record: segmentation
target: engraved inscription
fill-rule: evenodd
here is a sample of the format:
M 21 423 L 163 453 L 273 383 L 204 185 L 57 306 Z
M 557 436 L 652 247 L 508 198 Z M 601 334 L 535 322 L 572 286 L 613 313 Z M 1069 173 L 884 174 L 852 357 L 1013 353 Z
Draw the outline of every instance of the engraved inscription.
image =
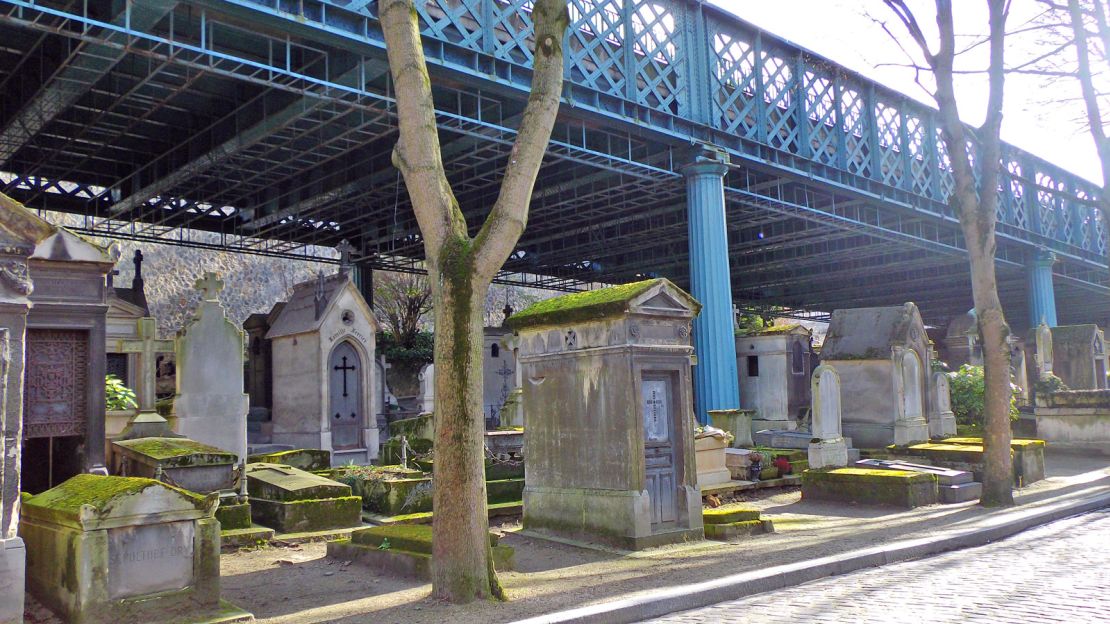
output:
M 182 589 L 193 583 L 193 556 L 194 524 L 191 520 L 159 524 L 110 529 L 108 537 L 109 547 L 108 585 L 110 599 L 119 599 L 147 595 L 160 592 Z
M 666 380 L 643 380 L 642 385 L 642 391 L 645 437 L 647 441 L 660 442 L 668 439 L 667 415 L 668 411 L 666 392 Z

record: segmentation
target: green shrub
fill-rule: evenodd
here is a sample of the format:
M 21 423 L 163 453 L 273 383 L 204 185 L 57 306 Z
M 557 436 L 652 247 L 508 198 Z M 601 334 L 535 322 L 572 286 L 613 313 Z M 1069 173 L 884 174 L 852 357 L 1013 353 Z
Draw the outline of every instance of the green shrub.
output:
M 951 398 L 951 407 L 959 425 L 983 427 L 984 421 L 985 380 L 983 367 L 965 364 L 956 371 L 948 374 L 950 382 Z M 1010 383 L 1011 390 L 1010 413 L 1011 420 L 1017 420 L 1019 413 L 1017 407 L 1016 400 L 1019 390 L 1015 385 Z
M 134 409 L 137 405 L 135 392 L 126 386 L 117 376 L 109 374 L 105 379 L 106 409 L 110 411 Z

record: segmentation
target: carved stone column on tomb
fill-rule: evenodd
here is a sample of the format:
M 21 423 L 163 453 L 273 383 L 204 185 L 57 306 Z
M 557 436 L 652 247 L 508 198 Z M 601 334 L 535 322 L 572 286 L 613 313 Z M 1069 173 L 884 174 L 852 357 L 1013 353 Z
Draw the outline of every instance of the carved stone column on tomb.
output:
M 24 604 L 25 552 L 24 542 L 18 535 L 22 431 L 24 354 L 24 343 L 32 286 L 27 261 L 34 251 L 36 243 L 54 231 L 52 227 L 4 195 L 0 193 L 0 624 L 22 621 Z

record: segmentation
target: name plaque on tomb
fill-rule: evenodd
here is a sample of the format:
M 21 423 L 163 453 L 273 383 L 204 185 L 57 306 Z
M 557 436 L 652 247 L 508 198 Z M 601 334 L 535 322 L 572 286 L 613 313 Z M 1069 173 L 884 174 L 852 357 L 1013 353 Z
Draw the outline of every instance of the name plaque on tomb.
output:
M 115 528 L 108 531 L 109 562 L 108 569 L 108 587 L 110 599 L 118 599 L 184 589 L 193 583 L 193 567 L 194 521 L 179 521 L 152 525 Z
M 666 398 L 667 390 L 667 382 L 663 380 L 642 380 L 644 422 L 645 430 L 645 439 L 651 441 L 664 441 L 668 439 L 668 429 L 667 425 L 668 411 Z

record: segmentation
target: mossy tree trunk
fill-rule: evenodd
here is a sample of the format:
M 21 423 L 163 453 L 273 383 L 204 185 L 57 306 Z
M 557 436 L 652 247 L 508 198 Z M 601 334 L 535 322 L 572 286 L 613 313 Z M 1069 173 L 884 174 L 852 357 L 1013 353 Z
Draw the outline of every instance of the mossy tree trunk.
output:
M 446 177 L 442 160 L 429 76 L 420 40 L 418 15 L 412 0 L 381 0 L 380 14 L 397 102 L 399 136 L 392 159 L 402 173 L 423 239 L 435 306 L 436 420 L 434 477 L 433 564 L 433 595 L 457 603 L 503 595 L 494 573 L 489 543 L 484 472 L 484 421 L 481 405 L 482 381 L 482 313 L 488 285 L 513 250 L 527 222 L 529 201 L 559 107 L 563 75 L 563 37 L 570 21 L 565 0 L 538 0 L 531 11 L 535 29 L 534 71 L 531 91 L 506 168 L 498 197 L 479 232 L 471 239 L 465 218 Z
M 1008 13 L 1008 0 L 988 0 L 990 61 L 988 70 L 989 92 L 984 123 L 972 134 L 961 120 L 953 81 L 956 50 L 952 0 L 936 0 L 936 20 L 940 44 L 934 53 L 914 14 L 903 0 L 885 0 L 919 48 L 936 82 L 934 97 L 938 106 L 941 131 L 946 146 L 955 185 L 949 203 L 959 218 L 969 256 L 973 300 L 983 343 L 985 381 L 984 486 L 981 504 L 992 506 L 1013 505 L 1010 414 L 1010 352 L 1008 342 L 1010 331 L 998 296 L 995 263 L 996 240 L 995 231 L 1001 163 L 1000 131 L 1002 120 L 1005 24 Z M 980 172 L 978 186 L 967 145 L 974 139 L 974 161 Z

